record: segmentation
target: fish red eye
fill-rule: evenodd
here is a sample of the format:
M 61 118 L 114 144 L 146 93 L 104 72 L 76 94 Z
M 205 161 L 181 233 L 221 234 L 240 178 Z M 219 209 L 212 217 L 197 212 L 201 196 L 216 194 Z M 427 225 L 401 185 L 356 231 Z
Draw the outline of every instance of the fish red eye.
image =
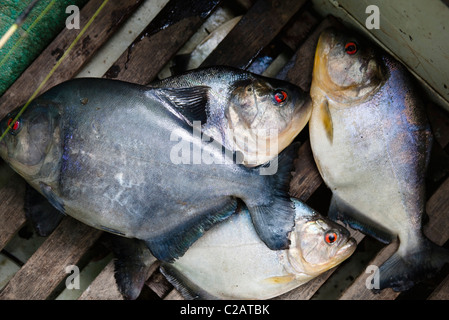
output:
M 336 242 L 338 238 L 338 236 L 336 232 L 334 231 L 330 231 L 325 234 L 325 239 L 326 243 L 331 244 Z
M 285 91 L 281 90 L 277 90 L 274 95 L 275 101 L 278 103 L 282 103 L 286 101 L 287 97 L 287 93 Z
M 345 48 L 345 52 L 350 55 L 352 55 L 356 53 L 358 49 L 357 50 L 357 46 L 355 42 L 348 42 L 347 44 L 346 42 Z
M 18 119 L 17 121 L 15 121 L 13 125 L 11 127 L 12 132 L 16 132 L 20 127 L 20 123 Z M 10 118 L 7 123 L 8 127 L 10 126 L 14 119 L 15 118 Z

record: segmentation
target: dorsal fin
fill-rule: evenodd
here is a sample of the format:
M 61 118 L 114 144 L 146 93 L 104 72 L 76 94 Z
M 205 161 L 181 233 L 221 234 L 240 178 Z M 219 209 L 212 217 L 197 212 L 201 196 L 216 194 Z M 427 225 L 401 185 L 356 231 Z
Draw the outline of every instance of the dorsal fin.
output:
M 192 123 L 195 121 L 201 121 L 201 124 L 206 123 L 208 118 L 209 93 L 210 87 L 206 86 L 193 86 L 195 87 L 183 88 L 157 88 L 158 92 L 170 102 L 176 109 L 179 112 Z

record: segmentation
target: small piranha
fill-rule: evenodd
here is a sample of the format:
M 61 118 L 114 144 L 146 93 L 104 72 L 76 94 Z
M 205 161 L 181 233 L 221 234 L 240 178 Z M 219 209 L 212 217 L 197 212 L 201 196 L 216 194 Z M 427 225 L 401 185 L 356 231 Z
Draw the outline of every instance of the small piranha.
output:
M 187 299 L 268 299 L 278 296 L 306 283 L 350 257 L 355 250 L 357 245 L 346 228 L 324 217 L 300 201 L 292 198 L 295 208 L 295 226 L 289 237 L 292 245 L 287 249 L 277 251 L 269 250 L 259 238 L 253 226 L 249 212 L 244 206 L 227 220 L 213 227 L 191 246 L 184 256 L 172 263 L 162 263 L 160 269 L 172 285 Z M 113 248 L 117 258 L 115 264 L 115 275 L 119 289 L 127 298 L 136 298 L 143 284 L 139 277 L 141 269 L 155 261 L 143 250 L 144 244 L 128 239 L 115 237 Z
M 272 249 L 286 249 L 289 245 L 288 235 L 293 228 L 295 211 L 288 193 L 293 161 L 297 153 L 297 145 L 293 144 L 278 156 L 275 169 L 264 166 L 249 168 L 235 162 L 236 155 L 211 139 L 194 133 L 192 127 L 176 109 L 164 90 L 114 80 L 85 78 L 70 80 L 54 87 L 34 100 L 16 120 L 20 107 L 0 121 L 0 133 L 8 131 L 0 142 L 0 156 L 36 190 L 50 202 L 55 209 L 93 227 L 122 236 L 143 240 L 154 256 L 163 261 L 172 261 L 180 256 L 210 227 L 228 217 L 237 205 L 238 198 L 247 204 L 259 236 Z M 40 223 L 56 226 L 58 221 L 47 214 Z M 39 210 L 31 210 L 28 216 L 39 220 Z M 30 203 L 34 200 L 45 206 L 38 196 L 29 197 Z M 179 102 L 187 105 L 189 101 L 180 98 Z M 47 233 L 52 229 L 47 226 L 41 230 Z M 197 93 L 205 88 L 190 88 Z M 185 88 L 183 95 L 190 96 Z
M 231 67 L 221 66 L 215 66 L 193 70 L 161 80 L 150 83 L 150 86 L 160 88 L 179 110 L 184 115 L 192 122 L 201 121 L 201 129 L 204 133 L 223 144 L 229 150 L 240 152 L 243 158 L 242 162 L 247 166 L 255 166 L 263 164 L 274 158 L 293 141 L 309 121 L 312 105 L 310 96 L 293 84 L 281 80 L 269 78 Z M 203 97 L 187 96 L 192 93 L 191 87 L 201 87 L 205 88 Z M 185 104 L 179 103 L 180 96 L 191 103 Z
M 315 161 L 323 179 L 333 194 L 329 214 L 330 218 L 343 220 L 351 226 L 386 243 L 397 237 L 400 243 L 399 248 L 379 269 L 380 289 L 390 287 L 397 291 L 407 290 L 417 282 L 437 272 L 449 259 L 448 251 L 438 246 L 425 237 L 422 231 L 422 218 L 425 213 L 425 176 L 429 161 L 432 142 L 432 134 L 423 103 L 412 77 L 405 67 L 389 55 L 352 32 L 327 29 L 321 34 L 316 49 L 311 90 L 313 109 L 309 125 L 311 145 Z

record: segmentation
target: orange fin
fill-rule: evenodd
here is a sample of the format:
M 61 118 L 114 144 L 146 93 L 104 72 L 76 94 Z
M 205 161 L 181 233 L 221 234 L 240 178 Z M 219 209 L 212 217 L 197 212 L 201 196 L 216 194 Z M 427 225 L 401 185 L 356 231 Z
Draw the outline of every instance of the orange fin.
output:
M 320 110 L 321 118 L 324 128 L 326 132 L 326 135 L 331 143 L 333 142 L 333 123 L 328 104 L 328 100 L 324 100 L 320 105 Z
M 263 281 L 266 282 L 276 284 L 283 284 L 288 283 L 294 280 L 296 276 L 292 275 L 286 275 L 284 276 L 276 276 L 267 278 Z

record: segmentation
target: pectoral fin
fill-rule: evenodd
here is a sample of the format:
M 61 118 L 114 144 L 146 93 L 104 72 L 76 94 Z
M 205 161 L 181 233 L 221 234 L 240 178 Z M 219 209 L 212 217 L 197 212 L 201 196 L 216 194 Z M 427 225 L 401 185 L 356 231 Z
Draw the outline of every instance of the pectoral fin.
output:
M 55 194 L 50 186 L 44 183 L 40 182 L 39 185 L 42 193 L 48 200 L 53 206 L 55 208 L 62 213 L 65 214 L 65 210 L 63 201 Z
M 199 214 L 188 221 L 177 227 L 160 235 L 144 240 L 153 255 L 159 260 L 166 262 L 172 262 L 183 255 L 194 242 L 202 236 L 204 232 L 219 222 L 225 219 L 235 212 L 237 205 L 237 200 L 232 198 L 219 204 L 214 212 L 205 212 L 205 214 Z
M 47 236 L 53 232 L 62 220 L 64 216 L 61 212 L 51 205 L 49 201 L 36 190 L 27 184 L 26 187 L 24 207 L 26 217 L 30 220 L 38 235 L 43 236 Z
M 169 263 L 163 263 L 160 268 L 161 273 L 165 276 L 168 281 L 174 286 L 185 299 L 192 300 L 219 300 L 219 298 L 212 295 L 198 286 L 192 282 L 179 271 L 176 267 Z
M 126 299 L 133 300 L 139 296 L 145 281 L 146 280 L 151 266 L 156 260 L 142 241 L 135 239 L 126 238 L 118 236 L 111 236 L 112 250 L 115 256 L 116 260 L 114 261 L 116 282 L 120 292 Z
M 328 138 L 331 143 L 333 142 L 333 124 L 331 114 L 329 109 L 328 100 L 326 99 L 324 100 L 323 100 L 319 107 L 320 108 L 321 120 L 326 133 L 327 138 Z
M 296 276 L 292 275 L 285 275 L 283 276 L 275 276 L 264 279 L 264 282 L 275 284 L 285 284 L 290 282 L 294 280 Z
M 210 87 L 204 86 L 193 86 L 195 87 L 181 88 L 163 88 L 157 89 L 160 96 L 165 97 L 179 113 L 181 113 L 191 124 L 195 121 L 201 121 L 201 125 L 207 122 L 208 116 L 209 93 Z

